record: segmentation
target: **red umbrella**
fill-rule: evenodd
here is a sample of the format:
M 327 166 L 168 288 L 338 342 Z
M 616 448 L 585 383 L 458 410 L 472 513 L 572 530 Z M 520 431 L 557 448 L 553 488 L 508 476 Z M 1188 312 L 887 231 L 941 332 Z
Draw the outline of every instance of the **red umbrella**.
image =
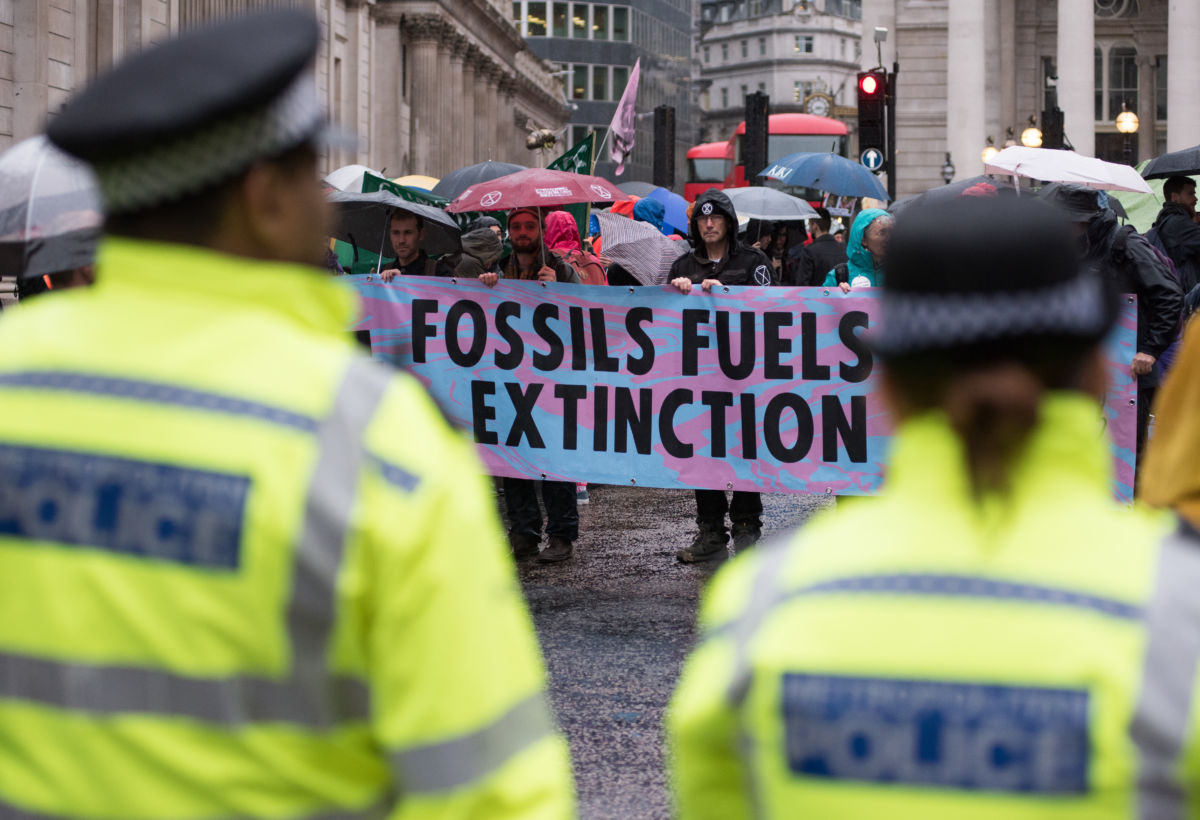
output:
M 508 210 L 519 207 L 550 207 L 583 203 L 601 203 L 627 200 L 631 198 L 610 182 L 600 177 L 556 170 L 534 168 L 520 171 L 488 181 L 472 185 L 445 207 L 450 213 Z

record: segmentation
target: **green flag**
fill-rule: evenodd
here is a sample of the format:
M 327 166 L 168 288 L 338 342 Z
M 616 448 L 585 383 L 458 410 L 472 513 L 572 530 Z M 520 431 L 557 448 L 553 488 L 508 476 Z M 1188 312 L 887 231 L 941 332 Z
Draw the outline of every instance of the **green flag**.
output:
M 591 133 L 582 141 L 548 164 L 547 168 L 551 170 L 559 170 L 588 175 L 593 174 L 594 158 L 595 134 Z M 581 238 L 586 238 L 590 211 L 590 204 L 585 203 L 577 205 L 566 206 L 565 210 L 575 218 Z
M 450 200 L 419 189 L 409 188 L 370 173 L 364 173 L 362 188 L 362 193 L 369 193 L 381 190 L 391 193 L 407 201 L 437 207 L 444 210 Z M 465 212 L 448 214 L 464 232 L 470 223 L 483 214 L 479 212 Z M 497 217 L 503 226 L 505 220 L 501 214 L 488 214 Z

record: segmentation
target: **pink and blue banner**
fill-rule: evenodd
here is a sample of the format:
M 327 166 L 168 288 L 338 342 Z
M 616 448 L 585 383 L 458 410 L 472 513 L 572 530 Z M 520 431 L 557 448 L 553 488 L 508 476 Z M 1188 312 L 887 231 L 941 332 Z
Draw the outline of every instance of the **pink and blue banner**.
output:
M 883 477 L 891 422 L 876 392 L 877 364 L 864 338 L 879 319 L 876 296 L 811 288 L 730 287 L 707 295 L 697 289 L 687 296 L 670 287 L 627 288 L 503 281 L 490 289 L 476 281 L 410 277 L 386 283 L 373 276 L 350 277 L 364 301 L 364 316 L 355 329 L 370 330 L 373 354 L 406 369 L 424 384 L 450 417 L 474 435 L 488 470 L 495 475 L 642 486 L 857 495 L 875 492 Z M 1128 302 L 1108 347 L 1112 380 L 1104 415 L 1116 462 L 1115 495 L 1127 500 L 1132 497 L 1136 386 L 1129 373 L 1136 330 L 1135 306 Z

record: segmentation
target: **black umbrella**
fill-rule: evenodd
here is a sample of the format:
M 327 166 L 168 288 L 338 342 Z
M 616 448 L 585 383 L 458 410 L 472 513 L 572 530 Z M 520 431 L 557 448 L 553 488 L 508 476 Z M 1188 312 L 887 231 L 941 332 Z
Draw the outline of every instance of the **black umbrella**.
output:
M 980 175 L 929 189 L 922 193 L 893 204 L 888 210 L 894 215 L 898 215 L 915 205 L 925 205 L 957 199 L 968 189 L 982 183 L 990 184 L 1002 191 L 1007 190 L 1011 192 L 1013 188 L 1012 178 L 1000 178 L 987 175 Z
M 1119 218 L 1128 221 L 1129 217 L 1122 204 L 1116 197 L 1109 195 L 1107 198 L 1107 207 Z M 1054 192 L 1062 183 L 1051 182 L 1041 187 L 1038 192 L 1038 197 L 1047 198 L 1052 197 Z
M 1142 177 L 1146 179 L 1166 178 L 1174 175 L 1189 176 L 1200 174 L 1200 145 L 1189 148 L 1164 154 L 1149 161 L 1143 168 L 1141 172 Z
M 0 155 L 0 274 L 30 278 L 89 265 L 93 262 L 102 218 L 100 201 L 93 175 L 86 165 L 55 148 L 44 136 L 36 136 L 16 144 Z
M 430 192 L 448 200 L 453 200 L 476 183 L 489 181 L 522 170 L 526 170 L 526 166 L 503 162 L 486 161 L 481 163 L 460 168 L 442 177 Z
M 658 186 L 648 182 L 640 181 L 630 181 L 619 184 L 617 187 L 628 195 L 643 198 L 658 189 Z
M 422 249 L 434 256 L 461 251 L 460 229 L 450 216 L 438 208 L 404 200 L 388 192 L 358 193 L 334 191 L 328 194 L 328 199 L 335 206 L 336 226 L 332 236 L 355 247 L 376 252 L 383 258 L 391 247 L 387 244 L 391 215 L 396 211 L 418 214 L 424 218 L 424 238 Z

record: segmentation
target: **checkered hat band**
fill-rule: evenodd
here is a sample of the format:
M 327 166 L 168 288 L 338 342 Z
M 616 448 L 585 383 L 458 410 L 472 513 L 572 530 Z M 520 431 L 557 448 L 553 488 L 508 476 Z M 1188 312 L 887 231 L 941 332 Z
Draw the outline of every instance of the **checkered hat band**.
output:
M 267 107 L 225 119 L 180 138 L 156 145 L 145 151 L 114 161 L 97 164 L 95 170 L 107 213 L 114 214 L 134 212 L 155 205 L 179 199 L 230 178 L 258 159 L 276 155 L 309 139 L 324 127 L 324 117 L 315 95 L 315 83 L 307 71 Z
M 1106 329 L 1108 321 L 1104 284 L 1097 276 L 1085 275 L 1048 288 L 1004 293 L 932 294 L 885 293 L 882 299 L 883 322 L 875 343 L 881 353 L 895 355 L 973 344 L 1021 336 L 1054 335 L 1097 337 Z

